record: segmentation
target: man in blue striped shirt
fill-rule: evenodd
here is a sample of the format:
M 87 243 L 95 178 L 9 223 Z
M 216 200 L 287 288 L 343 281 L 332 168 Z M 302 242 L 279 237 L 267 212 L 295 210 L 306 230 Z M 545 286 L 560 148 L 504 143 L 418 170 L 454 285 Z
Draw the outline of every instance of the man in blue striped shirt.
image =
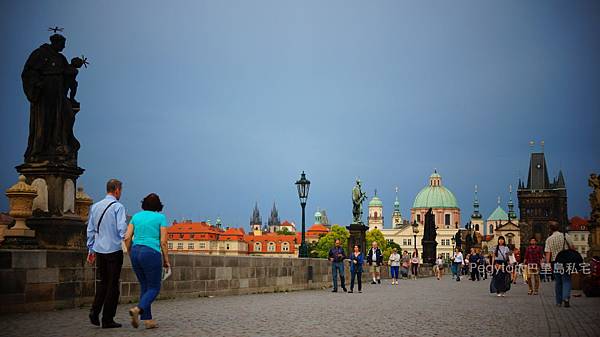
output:
M 114 322 L 114 318 L 120 293 L 119 288 L 119 282 L 123 259 L 122 243 L 127 229 L 126 212 L 125 207 L 117 201 L 121 198 L 122 183 L 118 180 L 112 179 L 107 182 L 107 196 L 91 206 L 87 228 L 88 263 L 92 264 L 96 262 L 97 277 L 100 281 L 89 316 L 90 322 L 96 326 L 100 325 L 99 315 L 102 310 L 102 328 L 120 328 L 121 324 Z

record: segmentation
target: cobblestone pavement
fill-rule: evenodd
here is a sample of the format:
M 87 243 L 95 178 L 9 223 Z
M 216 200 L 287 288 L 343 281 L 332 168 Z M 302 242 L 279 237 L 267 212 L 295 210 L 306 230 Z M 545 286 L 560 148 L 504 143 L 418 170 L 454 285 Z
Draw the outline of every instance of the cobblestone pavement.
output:
M 72 309 L 52 312 L 0 315 L 0 336 L 70 336 L 266 336 L 558 336 L 600 336 L 600 298 L 576 297 L 571 300 L 572 308 L 556 308 L 553 303 L 553 283 L 542 283 L 541 296 L 528 296 L 526 284 L 517 284 L 503 299 L 489 293 L 489 280 L 478 282 L 467 280 L 456 282 L 447 277 L 439 281 L 434 278 L 401 281 L 399 286 L 392 286 L 387 279 L 380 285 L 365 285 L 362 294 L 331 293 L 330 289 L 254 295 L 167 300 L 155 302 L 153 312 L 160 325 L 158 330 L 133 329 L 128 322 L 127 310 L 131 305 L 120 305 L 116 319 L 125 325 L 120 329 L 104 330 L 91 326 L 87 320 L 88 308 Z

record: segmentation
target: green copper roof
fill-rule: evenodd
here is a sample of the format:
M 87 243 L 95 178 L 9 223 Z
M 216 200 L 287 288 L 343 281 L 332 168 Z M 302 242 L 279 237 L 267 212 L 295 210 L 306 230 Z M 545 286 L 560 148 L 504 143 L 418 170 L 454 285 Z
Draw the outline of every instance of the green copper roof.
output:
M 376 196 L 374 196 L 369 203 L 369 206 L 377 206 L 382 207 L 382 201 Z
M 488 218 L 487 220 L 490 221 L 498 221 L 500 220 L 504 221 L 508 220 L 508 215 L 499 205 Z
M 452 192 L 446 188 L 442 186 L 428 186 L 421 190 L 417 195 L 413 204 L 413 208 L 458 208 L 458 204 L 456 199 Z
M 421 190 L 417 195 L 413 204 L 413 208 L 459 208 L 457 201 L 453 193 L 441 184 L 441 178 L 436 169 L 429 179 L 429 185 Z

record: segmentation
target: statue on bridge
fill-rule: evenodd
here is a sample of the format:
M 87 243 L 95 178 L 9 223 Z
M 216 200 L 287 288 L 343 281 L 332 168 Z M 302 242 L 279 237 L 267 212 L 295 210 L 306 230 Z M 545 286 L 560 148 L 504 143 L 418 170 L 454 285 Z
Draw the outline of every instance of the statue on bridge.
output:
M 30 116 L 28 146 L 24 156 L 26 164 L 57 163 L 65 163 L 70 166 L 77 166 L 77 155 L 80 145 L 73 133 L 75 115 L 79 110 L 79 104 L 75 99 L 77 83 L 75 79 L 78 73 L 77 69 L 88 64 L 85 58 L 75 57 L 70 64 L 62 53 L 67 39 L 62 35 L 55 32 L 63 29 L 55 28 L 49 44 L 45 43 L 31 53 L 25 64 L 21 75 L 23 88 L 30 105 Z M 70 98 L 66 97 L 70 90 Z
M 360 179 L 356 179 L 356 184 L 353 188 L 352 192 L 353 210 L 353 223 L 358 224 L 362 224 L 362 217 L 363 213 L 362 208 L 362 204 L 367 197 L 365 193 L 361 189 L 361 183 Z

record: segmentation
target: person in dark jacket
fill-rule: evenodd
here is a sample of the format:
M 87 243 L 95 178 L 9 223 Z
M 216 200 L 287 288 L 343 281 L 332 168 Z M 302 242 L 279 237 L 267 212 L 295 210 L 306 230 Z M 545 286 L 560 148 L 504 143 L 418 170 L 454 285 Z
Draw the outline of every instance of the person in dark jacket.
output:
M 350 256 L 350 262 L 351 280 L 350 289 L 349 293 L 353 293 L 355 278 L 357 279 L 358 287 L 358 292 L 361 293 L 362 291 L 362 279 L 361 281 L 362 276 L 364 259 L 363 254 L 361 253 L 359 245 L 354 245 L 353 251 Z
M 368 251 L 367 261 L 369 265 L 372 274 L 373 280 L 371 284 L 381 283 L 380 277 L 381 267 L 383 263 L 383 255 L 381 251 L 378 247 L 378 243 L 374 240 L 372 243 L 372 248 Z
M 335 239 L 335 247 L 331 248 L 328 254 L 329 261 L 333 262 L 332 263 L 332 268 L 333 288 L 332 292 L 337 292 L 337 280 L 338 272 L 341 282 L 341 286 L 344 292 L 346 292 L 344 270 L 344 262 L 343 262 L 346 258 L 345 252 L 341 246 L 341 242 L 340 239 Z
M 476 281 L 474 280 L 480 281 L 480 267 L 482 264 L 482 257 L 479 252 L 477 252 L 473 249 L 472 248 L 472 253 L 470 259 L 469 258 L 469 263 L 471 278 L 472 281 Z

